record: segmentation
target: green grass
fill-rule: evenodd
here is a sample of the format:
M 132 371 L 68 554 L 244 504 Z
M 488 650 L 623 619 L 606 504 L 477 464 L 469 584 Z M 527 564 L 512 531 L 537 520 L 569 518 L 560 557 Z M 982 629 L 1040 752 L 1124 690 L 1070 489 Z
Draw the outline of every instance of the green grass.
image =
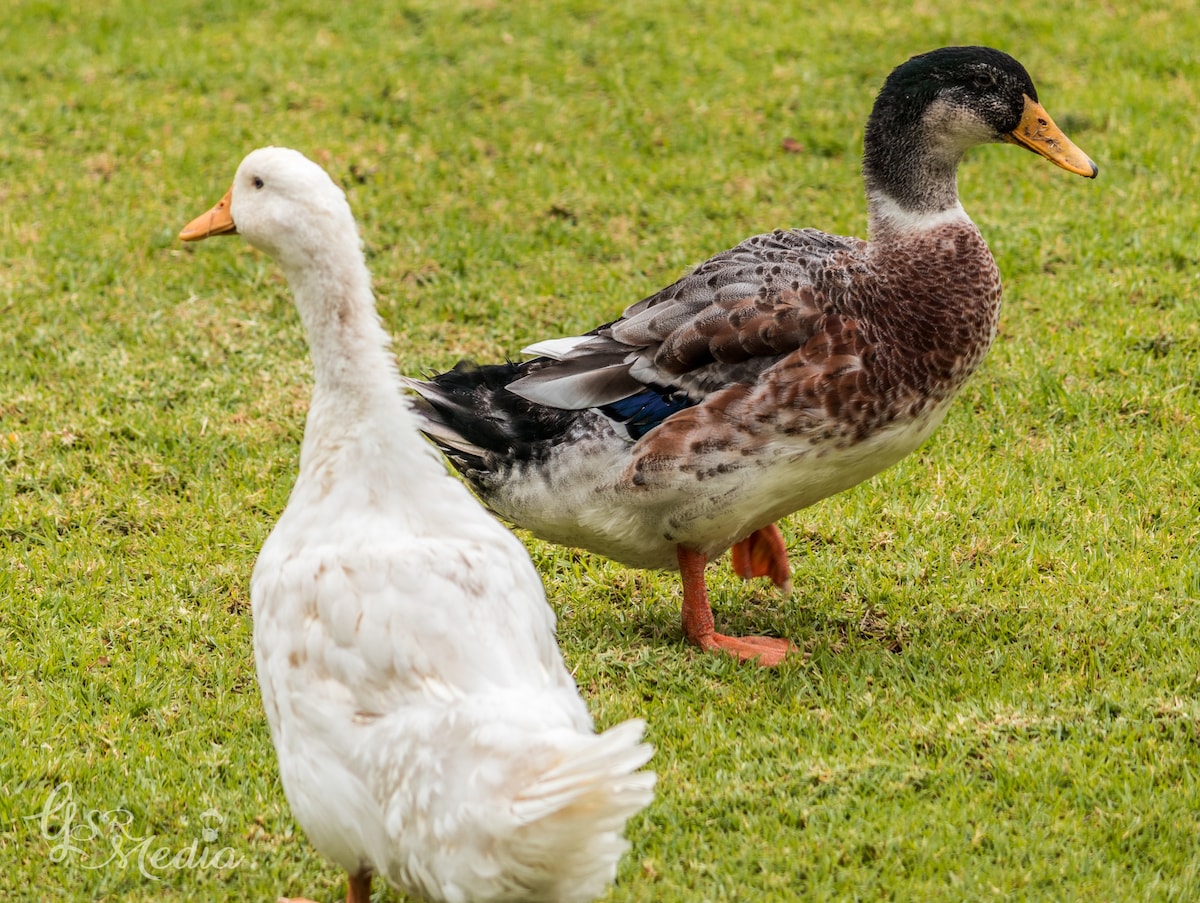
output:
M 993 43 L 1029 67 L 1048 111 L 1101 168 L 1093 184 L 1007 146 L 973 150 L 959 173 L 963 200 L 990 242 L 1007 281 L 1001 338 L 932 441 L 893 470 L 785 522 L 797 591 L 787 600 L 714 567 L 710 582 L 723 626 L 793 637 L 808 653 L 770 674 L 693 652 L 679 640 L 678 581 L 528 540 L 558 615 L 563 651 L 600 725 L 641 714 L 656 746 L 657 800 L 627 831 L 633 846 L 608 901 L 887 900 L 1188 900 L 1200 893 L 1200 277 L 1197 126 L 1200 25 L 1190 2 L 845 4 L 560 2 L 392 2 L 334 7 L 316 0 L 83 3 L 13 0 L 0 21 L 0 586 L 0 896 L 16 900 L 267 900 L 282 892 L 339 899 L 343 877 L 309 849 L 282 796 L 253 673 L 247 575 L 290 490 L 310 387 L 304 339 L 278 268 L 236 240 L 182 248 L 176 231 L 222 195 L 244 153 L 266 143 L 293 145 L 321 161 L 347 189 L 364 233 L 382 312 L 406 373 L 448 366 L 463 355 L 496 360 L 534 339 L 585 330 L 744 236 L 785 225 L 863 234 L 866 217 L 857 168 L 863 123 L 881 79 L 908 55 L 945 43 Z

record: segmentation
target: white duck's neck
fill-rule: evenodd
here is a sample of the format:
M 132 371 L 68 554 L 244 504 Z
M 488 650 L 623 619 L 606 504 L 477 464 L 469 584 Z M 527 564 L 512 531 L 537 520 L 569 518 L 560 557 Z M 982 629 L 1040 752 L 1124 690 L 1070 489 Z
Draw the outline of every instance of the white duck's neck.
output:
M 310 261 L 287 274 L 306 331 L 317 389 L 323 392 L 373 396 L 378 387 L 395 387 L 395 368 L 388 348 L 389 340 L 377 316 L 369 275 L 359 249 L 343 247 L 339 254 Z
M 431 447 L 419 438 L 416 420 L 400 388 L 388 336 L 377 315 L 368 271 L 355 235 L 355 242 L 332 243 L 318 255 L 283 263 L 305 328 L 314 370 L 315 383 L 301 456 L 301 473 L 333 464 L 345 454 L 354 454 L 361 469 L 380 470 L 398 468 L 416 476 L 445 472 Z

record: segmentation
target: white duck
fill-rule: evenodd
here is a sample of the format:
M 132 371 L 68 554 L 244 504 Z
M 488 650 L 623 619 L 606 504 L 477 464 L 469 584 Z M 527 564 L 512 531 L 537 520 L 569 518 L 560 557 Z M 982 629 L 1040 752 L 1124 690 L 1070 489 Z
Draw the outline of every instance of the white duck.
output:
M 251 582 L 257 672 L 285 791 L 295 817 L 317 850 L 349 872 L 348 901 L 368 901 L 372 874 L 429 901 L 586 901 L 603 894 L 627 845 L 621 836 L 625 821 L 651 800 L 654 774 L 638 770 L 652 755 L 638 719 L 598 735 L 555 643 L 555 619 L 525 548 L 446 471 L 437 453 L 419 434 L 415 417 L 400 390 L 387 336 L 379 321 L 355 221 L 344 195 L 320 167 L 292 149 L 262 148 L 245 157 L 225 198 L 180 233 L 185 242 L 236 232 L 277 260 L 285 272 L 307 333 L 316 378 L 296 483 L 285 511 L 260 552 Z

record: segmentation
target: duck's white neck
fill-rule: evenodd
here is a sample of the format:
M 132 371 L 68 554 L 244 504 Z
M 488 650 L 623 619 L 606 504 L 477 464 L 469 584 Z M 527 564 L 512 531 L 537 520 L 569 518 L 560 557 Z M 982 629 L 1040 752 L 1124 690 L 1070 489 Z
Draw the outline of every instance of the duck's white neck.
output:
M 873 242 L 885 241 L 890 238 L 930 231 L 945 225 L 971 223 L 970 218 L 957 198 L 951 206 L 938 210 L 916 210 L 902 206 L 889 196 L 878 193 L 868 196 L 869 222 L 868 233 Z
M 354 445 L 370 448 L 364 459 L 380 469 L 399 467 L 432 473 L 444 471 L 431 448 L 418 435 L 416 419 L 400 387 L 388 336 L 377 315 L 368 272 L 357 239 L 322 249 L 318 255 L 282 262 L 307 334 L 315 381 L 301 461 L 302 471 L 323 466 L 327 453 L 342 453 Z
M 289 268 L 288 277 L 306 332 L 318 391 L 372 395 L 375 388 L 395 385 L 395 369 L 389 349 L 389 339 L 377 315 L 368 271 L 359 248 L 343 247 L 338 254 L 306 261 L 304 266 Z

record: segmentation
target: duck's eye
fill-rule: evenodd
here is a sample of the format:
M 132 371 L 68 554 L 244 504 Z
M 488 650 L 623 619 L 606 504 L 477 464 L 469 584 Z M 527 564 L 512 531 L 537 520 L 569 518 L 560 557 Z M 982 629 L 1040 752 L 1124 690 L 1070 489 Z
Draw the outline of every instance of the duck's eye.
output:
M 976 73 L 973 78 L 973 84 L 976 89 L 982 91 L 988 91 L 996 89 L 998 85 L 998 81 L 996 77 L 992 72 L 982 71 Z
M 253 184 L 255 189 L 262 189 L 264 186 L 264 182 L 261 178 L 256 176 L 253 180 Z

